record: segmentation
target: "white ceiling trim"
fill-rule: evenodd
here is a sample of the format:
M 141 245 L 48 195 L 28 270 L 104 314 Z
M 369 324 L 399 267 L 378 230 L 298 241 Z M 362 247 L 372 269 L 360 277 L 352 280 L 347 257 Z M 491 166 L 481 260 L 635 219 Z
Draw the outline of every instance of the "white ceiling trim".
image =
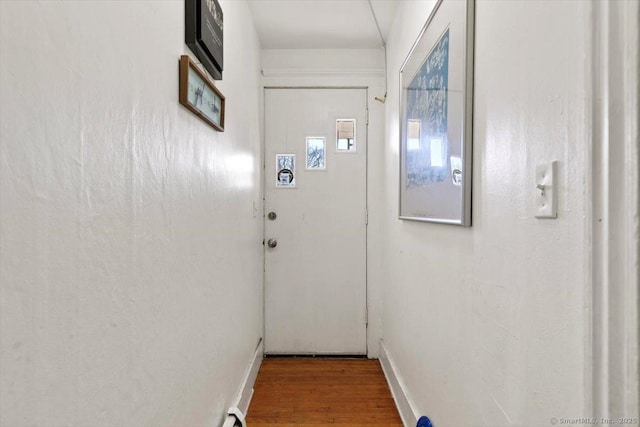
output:
M 354 68 L 350 69 L 338 68 L 315 68 L 311 69 L 289 68 L 263 68 L 262 73 L 264 77 L 298 76 L 363 76 L 384 77 L 385 73 L 384 68 Z

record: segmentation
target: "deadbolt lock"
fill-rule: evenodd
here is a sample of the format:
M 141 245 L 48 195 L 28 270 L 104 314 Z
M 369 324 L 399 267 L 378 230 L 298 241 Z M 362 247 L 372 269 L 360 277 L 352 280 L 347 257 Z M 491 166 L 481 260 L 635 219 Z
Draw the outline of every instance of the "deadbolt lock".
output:
M 277 214 L 273 211 L 268 213 L 268 219 L 273 221 L 274 220 L 277 218 Z

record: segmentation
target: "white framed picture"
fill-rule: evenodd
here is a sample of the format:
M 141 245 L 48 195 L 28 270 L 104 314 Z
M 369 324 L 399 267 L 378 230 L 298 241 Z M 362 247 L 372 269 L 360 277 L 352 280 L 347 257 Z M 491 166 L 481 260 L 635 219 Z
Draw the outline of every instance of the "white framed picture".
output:
M 281 188 L 295 188 L 296 184 L 296 154 L 276 154 L 276 187 Z

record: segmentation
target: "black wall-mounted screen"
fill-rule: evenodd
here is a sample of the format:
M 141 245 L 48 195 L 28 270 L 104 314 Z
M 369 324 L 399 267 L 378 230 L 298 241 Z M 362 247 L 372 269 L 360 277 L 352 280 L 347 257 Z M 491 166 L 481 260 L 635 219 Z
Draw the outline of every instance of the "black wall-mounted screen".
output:
M 185 0 L 185 42 L 215 80 L 221 80 L 223 68 L 223 15 L 221 7 L 218 0 Z

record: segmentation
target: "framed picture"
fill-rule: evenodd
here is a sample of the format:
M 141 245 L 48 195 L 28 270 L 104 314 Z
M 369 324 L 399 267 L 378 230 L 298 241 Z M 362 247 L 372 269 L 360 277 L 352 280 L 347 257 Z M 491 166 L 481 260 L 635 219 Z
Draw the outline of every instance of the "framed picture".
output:
M 466 226 L 471 226 L 471 195 L 473 83 L 474 9 L 474 0 L 446 1 L 439 0 L 404 62 L 400 71 L 400 160 L 399 219 L 425 221 Z
M 276 154 L 276 188 L 296 188 L 296 154 Z
M 179 102 L 218 131 L 224 131 L 225 108 L 225 98 L 222 94 L 208 78 L 186 54 L 180 57 L 179 72 Z
M 326 171 L 326 138 L 321 136 L 322 137 L 306 137 L 306 171 Z
M 223 12 L 218 0 L 185 0 L 185 43 L 202 63 L 206 70 L 210 73 L 214 80 L 221 80 L 223 68 Z

